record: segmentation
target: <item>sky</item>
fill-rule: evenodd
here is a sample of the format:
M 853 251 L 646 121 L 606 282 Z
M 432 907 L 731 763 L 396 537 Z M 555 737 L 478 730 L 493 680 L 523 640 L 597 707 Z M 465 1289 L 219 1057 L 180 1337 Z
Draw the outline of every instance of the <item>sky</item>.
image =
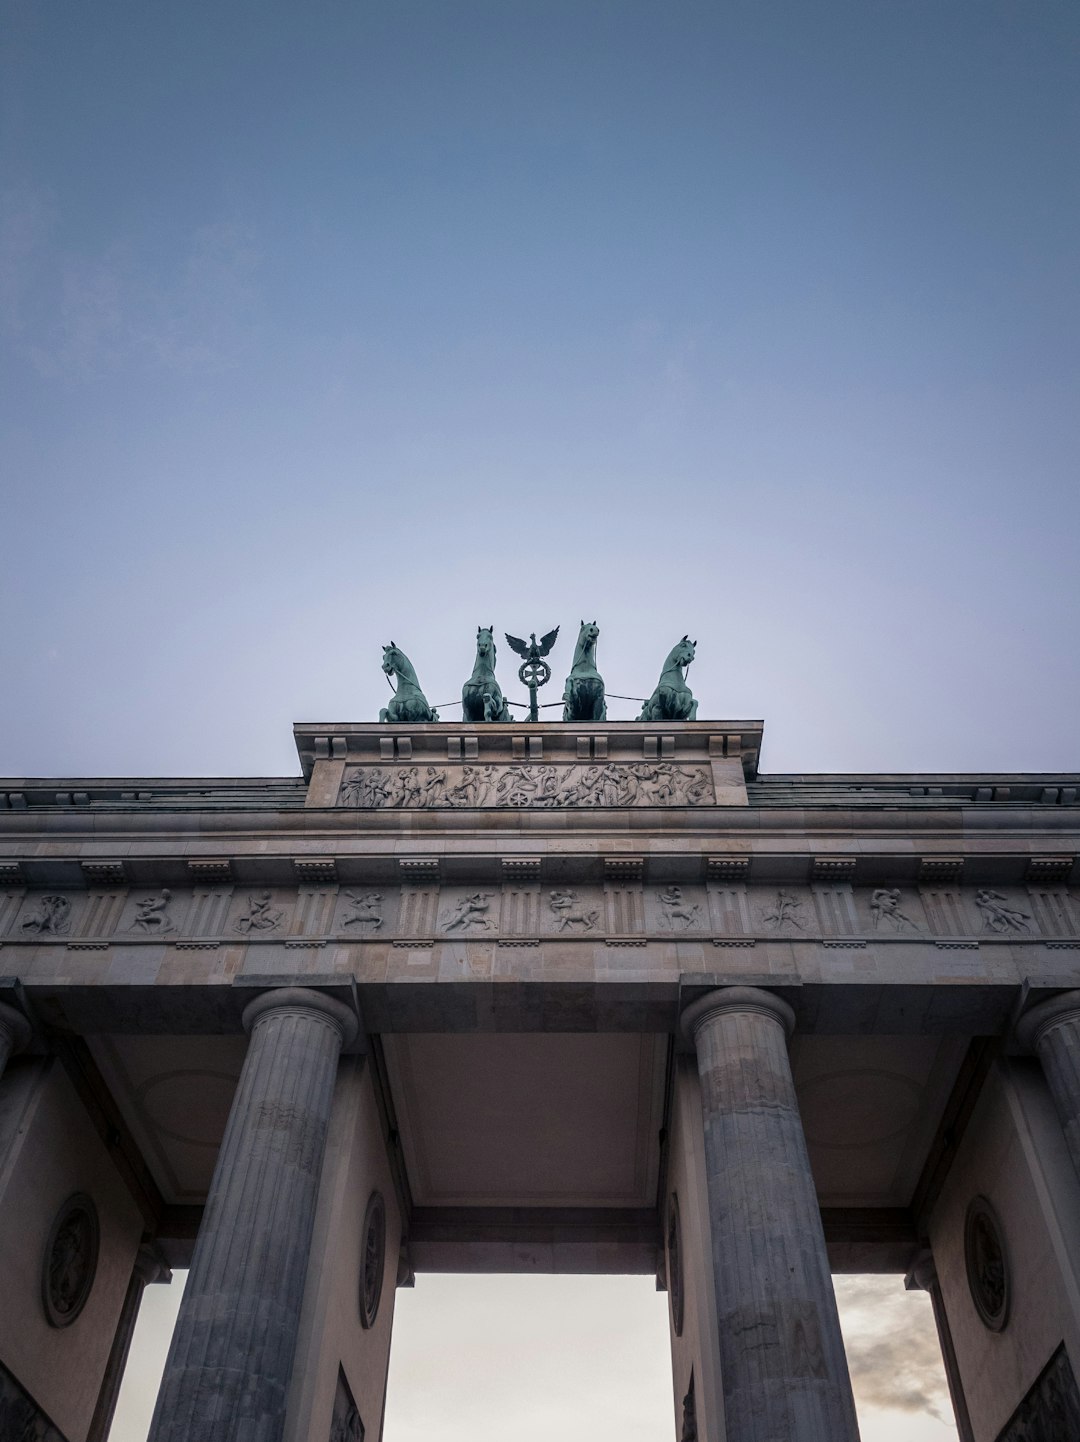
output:
M 151 5 L 142 0 L 1 0 L 0 69 L 0 775 L 61 776 L 295 775 L 292 722 L 375 719 L 388 698 L 381 647 L 395 639 L 447 720 L 471 669 L 477 625 L 523 635 L 561 625 L 547 698 L 557 700 L 580 619 L 600 623 L 599 665 L 611 694 L 647 697 L 669 649 L 687 632 L 699 645 L 689 679 L 705 719 L 763 718 L 765 772 L 1076 769 L 1080 396 L 1080 6 L 1063 0 L 310 0 Z M 525 700 L 504 645 L 498 674 L 510 699 Z M 429 1278 L 401 1307 L 434 1306 L 440 1280 Z M 409 1419 L 389 1414 L 387 1442 L 409 1442 Z M 872 1307 L 858 1324 L 873 1368 Z M 638 701 L 611 700 L 612 719 L 633 718 Z

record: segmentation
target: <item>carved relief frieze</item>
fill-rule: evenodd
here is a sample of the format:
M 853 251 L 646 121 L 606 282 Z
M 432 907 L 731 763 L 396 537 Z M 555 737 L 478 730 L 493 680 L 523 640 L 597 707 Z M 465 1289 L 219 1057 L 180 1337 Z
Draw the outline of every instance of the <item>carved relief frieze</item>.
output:
M 162 888 L 151 895 L 133 898 L 130 910 L 123 928 L 129 933 L 141 938 L 165 936 L 177 932 L 177 917 L 179 909 L 174 903 L 172 891 L 168 888 Z
M 675 932 L 700 931 L 708 922 L 703 898 L 699 897 L 697 892 L 691 893 L 676 885 L 670 885 L 655 892 L 656 916 L 661 930 Z
M 873 931 L 887 933 L 914 933 L 919 931 L 919 925 L 911 914 L 915 903 L 906 899 L 899 887 L 879 887 L 872 891 L 869 898 L 869 907 Z
M 242 909 L 233 922 L 233 929 L 242 935 L 248 936 L 264 934 L 280 930 L 285 912 L 281 908 L 274 905 L 274 895 L 270 889 L 245 893 L 242 902 Z
M 339 907 L 335 923 L 335 930 L 354 937 L 373 936 L 388 930 L 385 900 L 382 892 L 355 888 L 345 888 L 339 899 Z
M 557 933 L 583 934 L 589 932 L 599 932 L 601 928 L 602 907 L 599 900 L 594 901 L 591 897 L 583 900 L 576 891 L 568 889 L 555 889 L 548 893 L 547 908 L 552 918 L 549 924 L 550 929 Z
M 1022 934 L 1030 931 L 1031 914 L 1009 900 L 1003 893 L 988 889 L 978 889 L 974 897 L 974 904 L 982 919 L 983 930 L 997 935 Z
M 397 808 L 401 809 L 523 807 L 535 808 L 584 807 L 695 806 L 715 802 L 711 773 L 706 766 L 649 761 L 580 765 L 533 764 L 437 765 L 396 767 L 363 766 L 350 769 L 344 776 L 338 800 L 340 805 L 366 809 Z
M 17 931 L 24 937 L 65 937 L 72 929 L 72 906 L 67 897 L 58 893 L 27 897 L 24 913 L 19 920 Z
M 461 894 L 455 890 L 446 896 L 440 921 L 441 929 L 448 935 L 473 935 L 486 932 L 494 933 L 498 931 L 498 919 L 494 893 L 490 891 L 478 891 Z
M 763 929 L 769 932 L 807 932 L 810 925 L 810 920 L 802 898 L 792 890 L 778 889 L 773 898 L 760 907 L 758 914 Z

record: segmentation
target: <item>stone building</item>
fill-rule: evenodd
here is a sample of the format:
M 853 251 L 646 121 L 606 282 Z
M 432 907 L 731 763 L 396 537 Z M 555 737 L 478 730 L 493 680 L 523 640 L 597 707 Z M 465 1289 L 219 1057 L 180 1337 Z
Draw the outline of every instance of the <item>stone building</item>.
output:
M 841 1442 L 858 1436 L 829 1273 L 887 1271 L 930 1291 L 964 1442 L 1077 1442 L 1080 1416 L 1080 897 L 1071 891 L 1080 839 L 1077 775 L 759 775 L 760 722 L 297 726 L 298 778 L 0 780 L 0 1438 L 96 1442 L 105 1437 L 143 1287 L 192 1266 L 151 1434 L 154 1442 L 378 1442 L 396 1290 L 424 1270 L 655 1274 L 670 1299 L 673 1437 L 711 1442 Z

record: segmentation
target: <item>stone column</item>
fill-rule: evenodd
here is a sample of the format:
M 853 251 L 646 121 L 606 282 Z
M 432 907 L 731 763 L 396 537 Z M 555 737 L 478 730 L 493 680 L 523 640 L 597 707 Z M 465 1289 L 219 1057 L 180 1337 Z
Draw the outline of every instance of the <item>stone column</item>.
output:
M 930 1296 L 949 1390 L 955 1417 L 959 1442 L 975 1442 L 962 1381 L 935 1263 L 931 1251 L 926 1248 L 917 1254 L 905 1279 L 906 1290 L 925 1290 Z
M 217 1162 L 149 1436 L 155 1442 L 276 1442 L 282 1435 L 310 1249 L 323 1156 L 340 1050 L 356 1036 L 356 1019 L 347 1007 L 317 992 L 293 987 L 262 994 L 245 1009 L 244 1022 L 251 1039 Z
M 171 1282 L 171 1272 L 151 1246 L 142 1245 L 137 1253 L 132 1275 L 123 1304 L 95 1410 L 85 1442 L 106 1442 L 111 1427 L 145 1287 L 151 1282 Z
M 1068 1147 L 1078 1174 L 1080 1176 L 1080 990 L 1072 990 L 1055 996 L 1035 1006 L 1022 1015 L 1016 1027 L 1016 1035 L 1022 1046 L 1036 1055 L 1041 1063 L 1051 1094 L 1060 1117 Z
M 705 1159 L 723 1392 L 728 1436 L 741 1442 L 857 1442 L 859 1435 L 816 1192 L 798 1109 L 786 1044 L 795 1016 L 784 1000 L 756 988 L 728 987 L 710 993 L 690 1005 L 682 1016 L 683 1031 L 695 1046 L 701 1083 Z
M 9 1057 L 23 1048 L 30 1038 L 31 1030 L 29 1023 L 21 1013 L 4 1003 L 0 1002 L 0 1077 L 2 1077 Z

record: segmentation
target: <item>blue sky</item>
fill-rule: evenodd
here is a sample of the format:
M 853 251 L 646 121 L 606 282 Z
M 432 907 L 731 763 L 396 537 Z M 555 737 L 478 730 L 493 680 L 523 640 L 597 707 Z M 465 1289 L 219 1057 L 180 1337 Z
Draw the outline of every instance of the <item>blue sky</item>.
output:
M 478 623 L 520 632 L 597 617 L 609 690 L 647 695 L 668 649 L 687 629 L 700 643 L 692 680 L 705 716 L 764 716 L 767 770 L 1075 767 L 1080 286 L 1077 273 L 1080 13 L 1074 3 L 547 3 L 78 4 L 9 2 L 1 79 L 4 626 L 3 768 L 12 774 L 292 772 L 291 720 L 367 718 L 385 701 L 380 646 L 392 637 L 410 653 L 433 702 L 459 695 Z M 504 647 L 503 686 L 517 695 Z
M 11 775 L 293 774 L 292 721 L 373 719 L 388 694 L 378 664 L 391 637 L 410 654 L 432 702 L 459 695 L 480 623 L 522 634 L 562 624 L 555 682 L 567 673 L 578 618 L 600 621 L 599 661 L 611 692 L 648 695 L 667 650 L 688 630 L 700 646 L 690 677 L 705 717 L 765 717 L 765 770 L 1076 769 L 1080 380 L 1080 10 L 1072 0 L 757 0 L 753 3 L 488 0 L 139 3 L 5 0 L 0 60 L 1 771 Z M 508 696 L 522 698 L 504 646 L 499 673 Z

